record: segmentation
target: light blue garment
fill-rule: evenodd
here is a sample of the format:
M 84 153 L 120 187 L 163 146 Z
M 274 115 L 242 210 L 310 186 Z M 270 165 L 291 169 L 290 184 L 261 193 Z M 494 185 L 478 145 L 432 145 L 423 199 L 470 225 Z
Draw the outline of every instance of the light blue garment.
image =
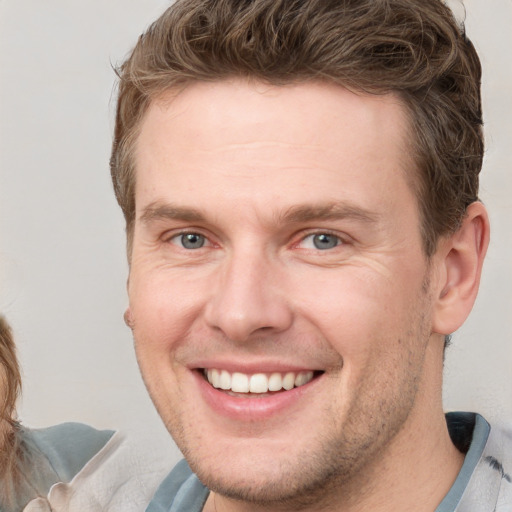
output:
M 17 462 L 19 480 L 16 484 L 10 479 L 0 483 L 0 512 L 18 512 L 23 509 L 28 502 L 37 497 L 45 497 L 52 485 L 58 482 L 69 482 L 98 451 L 102 449 L 115 432 L 109 430 L 99 431 L 86 425 L 77 423 L 66 423 L 43 429 L 29 429 L 22 426 L 17 433 L 19 444 L 19 458 Z
M 461 451 L 466 452 L 464 463 L 454 484 L 435 512 L 512 512 L 512 479 L 507 471 L 512 471 L 512 433 L 491 427 L 482 416 L 472 413 L 447 413 L 447 422 L 453 442 Z M 209 491 L 192 472 L 183 459 L 164 480 L 158 489 L 146 512 L 201 512 L 208 497 Z
M 512 512 L 512 479 L 509 472 L 512 471 L 512 431 L 491 427 L 481 415 L 474 415 L 475 417 L 472 441 L 457 479 L 448 494 L 435 512 Z M 467 421 L 469 415 L 465 413 Z
M 192 472 L 185 460 L 181 460 L 164 480 L 157 490 L 153 499 L 145 512 L 201 512 L 208 497 L 209 491 Z

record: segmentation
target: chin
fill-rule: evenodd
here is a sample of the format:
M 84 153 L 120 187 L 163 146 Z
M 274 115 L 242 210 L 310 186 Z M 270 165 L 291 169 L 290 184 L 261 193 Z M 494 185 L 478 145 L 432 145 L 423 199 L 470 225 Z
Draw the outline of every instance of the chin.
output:
M 209 453 L 194 443 L 195 449 L 182 449 L 191 468 L 205 486 L 215 493 L 231 500 L 257 504 L 264 508 L 279 505 L 284 505 L 291 510 L 298 510 L 322 502 L 325 496 L 334 494 L 328 491 L 342 486 L 351 479 L 353 471 L 361 464 L 353 456 L 353 449 L 342 450 L 339 440 L 332 439 L 324 444 L 308 440 L 307 448 L 299 447 L 288 449 L 265 446 L 264 448 L 257 446 L 258 440 L 253 440 L 252 453 L 243 453 L 243 447 L 232 447 Z M 334 443 L 338 444 L 337 449 L 331 449 Z

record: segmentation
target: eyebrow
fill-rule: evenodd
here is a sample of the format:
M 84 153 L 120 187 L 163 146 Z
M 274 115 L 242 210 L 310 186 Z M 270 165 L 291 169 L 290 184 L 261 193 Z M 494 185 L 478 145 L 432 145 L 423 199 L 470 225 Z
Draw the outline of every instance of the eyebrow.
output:
M 186 207 L 181 207 L 166 203 L 154 202 L 145 207 L 140 217 L 140 221 L 147 224 L 153 221 L 164 220 L 180 220 L 190 222 L 201 222 L 205 221 L 205 216 L 197 209 Z
M 367 223 L 375 223 L 380 219 L 376 213 L 347 202 L 330 202 L 332 203 L 317 205 L 301 205 L 293 206 L 286 211 L 280 218 L 281 221 L 293 223 L 297 223 L 324 220 L 330 220 L 351 219 Z
M 379 220 L 379 216 L 375 213 L 347 202 L 329 202 L 331 203 L 316 205 L 296 205 L 289 208 L 282 213 L 276 215 L 276 223 L 301 223 L 315 221 L 330 220 L 351 219 L 362 222 L 371 224 L 375 223 Z M 146 224 L 160 220 L 179 220 L 187 222 L 206 222 L 206 217 L 199 209 L 188 207 L 183 207 L 167 203 L 162 203 L 157 201 L 145 207 L 140 217 L 140 221 Z

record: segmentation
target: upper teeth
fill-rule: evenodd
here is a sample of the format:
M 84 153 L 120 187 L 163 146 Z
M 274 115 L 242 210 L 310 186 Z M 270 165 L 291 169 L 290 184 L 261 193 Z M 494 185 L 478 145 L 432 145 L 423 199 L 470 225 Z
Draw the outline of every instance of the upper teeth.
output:
M 237 372 L 231 373 L 225 370 L 209 369 L 204 371 L 208 381 L 213 387 L 224 390 L 229 390 L 239 393 L 266 393 L 270 391 L 279 391 L 283 389 L 287 390 L 304 385 L 311 381 L 313 377 L 313 371 L 279 373 L 275 372 L 270 374 L 258 373 L 250 375 Z

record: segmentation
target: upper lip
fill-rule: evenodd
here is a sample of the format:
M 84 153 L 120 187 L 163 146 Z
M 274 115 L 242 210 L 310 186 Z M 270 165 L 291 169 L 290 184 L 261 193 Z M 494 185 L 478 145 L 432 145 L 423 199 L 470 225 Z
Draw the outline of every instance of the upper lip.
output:
M 219 359 L 212 359 L 210 360 L 203 360 L 194 362 L 194 364 L 188 365 L 189 369 L 194 370 L 214 369 L 225 370 L 231 373 L 237 372 L 249 375 L 259 373 L 278 373 L 316 371 L 324 371 L 323 368 L 312 367 L 310 364 L 293 363 L 289 363 L 282 361 L 272 361 L 268 360 L 254 361 L 249 362 L 245 361 L 230 361 Z

